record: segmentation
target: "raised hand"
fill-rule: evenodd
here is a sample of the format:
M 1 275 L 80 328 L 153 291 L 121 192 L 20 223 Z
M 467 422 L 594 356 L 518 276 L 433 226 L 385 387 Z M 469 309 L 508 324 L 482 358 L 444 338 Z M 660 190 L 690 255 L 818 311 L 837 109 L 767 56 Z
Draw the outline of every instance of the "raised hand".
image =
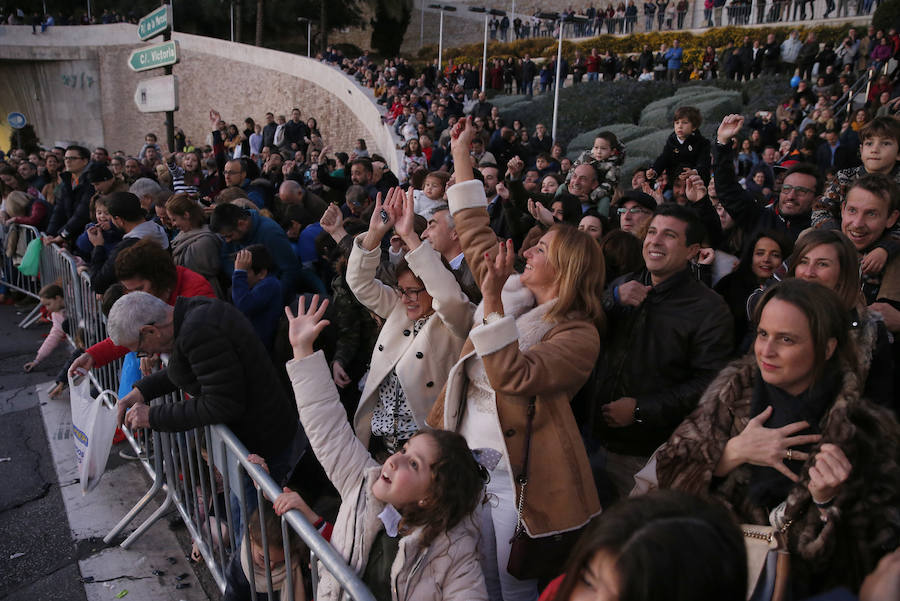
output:
M 552 212 L 542 204 L 529 199 L 528 202 L 528 210 L 529 212 L 535 220 L 547 226 L 552 226 L 555 222 Z
M 740 132 L 744 122 L 744 117 L 739 114 L 729 114 L 724 117 L 717 131 L 717 139 L 720 144 L 724 145 L 728 145 L 731 139 L 735 137 Z
M 496 256 L 492 259 L 489 253 L 485 253 L 485 260 L 486 270 L 481 285 L 481 290 L 485 298 L 500 300 L 501 292 L 507 280 L 514 270 L 515 252 L 512 239 L 499 242 Z M 486 313 L 488 303 L 486 303 Z
M 421 240 L 415 231 L 414 226 L 415 221 L 414 204 L 414 190 L 411 186 L 404 195 L 401 191 L 393 197 L 393 201 L 389 206 L 388 211 L 393 217 L 395 222 L 394 227 L 395 232 L 399 235 L 406 244 L 410 251 L 415 249 L 421 244 Z
M 320 220 L 320 224 L 323 230 L 329 234 L 335 241 L 339 243 L 347 233 L 343 226 L 343 215 L 340 209 L 337 205 L 332 203 L 328 207 Z
M 475 136 L 475 130 L 471 116 L 457 120 L 451 131 L 451 150 L 455 157 L 457 153 L 465 153 L 466 156 L 470 153 L 471 143 Z
M 684 173 L 680 176 L 683 180 L 685 185 L 685 196 L 692 204 L 700 201 L 707 196 L 707 188 L 702 178 L 696 170 L 685 168 Z
M 294 354 L 294 359 L 301 359 L 313 354 L 313 343 L 321 332 L 331 322 L 322 318 L 329 303 L 326 298 L 319 305 L 319 295 L 314 295 L 307 309 L 302 300 L 298 304 L 298 311 L 296 317 L 289 307 L 285 307 L 285 313 L 289 322 L 289 338 Z

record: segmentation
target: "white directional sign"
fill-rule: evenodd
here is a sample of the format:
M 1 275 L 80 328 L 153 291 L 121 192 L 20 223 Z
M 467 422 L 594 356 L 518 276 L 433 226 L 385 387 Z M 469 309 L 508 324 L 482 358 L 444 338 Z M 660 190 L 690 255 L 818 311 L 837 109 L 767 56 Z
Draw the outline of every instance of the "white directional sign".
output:
M 134 97 L 134 101 L 140 112 L 157 112 L 176 111 L 179 107 L 178 82 L 177 77 L 173 75 L 150 78 L 138 83 Z
M 163 5 L 142 18 L 139 23 L 138 28 L 138 33 L 141 40 L 144 41 L 161 34 L 169 29 L 171 22 L 169 18 L 169 9 L 168 5 Z
M 178 42 L 170 41 L 160 45 L 140 48 L 131 53 L 128 63 L 130 68 L 135 71 L 142 71 L 176 64 L 180 60 L 179 53 Z

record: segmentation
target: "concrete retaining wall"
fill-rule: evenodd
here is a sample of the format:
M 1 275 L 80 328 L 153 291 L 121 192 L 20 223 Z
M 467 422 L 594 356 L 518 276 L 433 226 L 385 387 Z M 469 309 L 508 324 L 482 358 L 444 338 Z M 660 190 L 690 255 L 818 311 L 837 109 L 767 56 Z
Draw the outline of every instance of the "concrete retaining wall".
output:
M 139 113 L 132 99 L 138 81 L 163 74 L 161 69 L 134 74 L 127 65 L 127 58 L 134 49 L 162 41 L 139 42 L 135 26 L 120 24 L 93 26 L 50 28 L 46 34 L 32 36 L 30 27 L 0 27 L 0 80 L 13 83 L 0 89 L 0 114 L 21 110 L 34 125 L 43 145 L 72 141 L 135 154 L 140 148 L 145 133 L 152 131 L 165 139 L 164 113 Z M 337 150 L 351 150 L 356 139 L 363 138 L 389 161 L 395 173 L 399 168 L 395 135 L 381 122 L 381 110 L 368 92 L 338 70 L 306 57 L 216 39 L 177 33 L 173 37 L 180 45 L 183 59 L 172 69 L 180 84 L 180 110 L 175 113 L 175 122 L 195 144 L 203 144 L 210 128 L 208 114 L 211 107 L 219 111 L 227 122 L 239 124 L 248 116 L 260 122 L 267 111 L 290 116 L 292 107 L 300 108 L 304 119 L 315 116 L 325 141 Z M 0 148 L 6 145 L 8 134 L 0 142 Z M 89 77 L 94 83 L 82 87 Z

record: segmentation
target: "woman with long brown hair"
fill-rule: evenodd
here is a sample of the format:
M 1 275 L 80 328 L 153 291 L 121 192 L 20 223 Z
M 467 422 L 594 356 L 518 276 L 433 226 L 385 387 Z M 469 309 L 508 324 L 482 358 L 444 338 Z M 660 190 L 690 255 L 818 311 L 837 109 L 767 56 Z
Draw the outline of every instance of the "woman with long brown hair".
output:
M 457 183 L 448 190 L 450 208 L 467 262 L 485 297 L 475 313 L 474 326 L 427 421 L 432 426 L 462 433 L 471 448 L 489 449 L 497 460 L 487 490 L 497 501 L 488 505 L 482 524 L 482 541 L 487 547 L 484 568 L 491 597 L 512 600 L 537 598 L 537 580 L 520 580 L 508 572 L 512 539 L 520 521 L 528 536 L 537 538 L 579 530 L 601 509 L 588 460 L 570 403 L 593 369 L 600 350 L 599 330 L 605 322 L 601 301 L 605 269 L 600 246 L 589 236 L 570 225 L 554 224 L 524 256 L 527 262 L 523 274 L 513 274 L 514 249 L 511 240 L 499 245 L 491 227 L 483 185 L 473 178 L 468 146 L 475 134 L 471 119 L 459 120 L 451 135 Z M 534 450 L 525 466 L 526 447 Z M 532 483 L 526 494 L 522 476 Z

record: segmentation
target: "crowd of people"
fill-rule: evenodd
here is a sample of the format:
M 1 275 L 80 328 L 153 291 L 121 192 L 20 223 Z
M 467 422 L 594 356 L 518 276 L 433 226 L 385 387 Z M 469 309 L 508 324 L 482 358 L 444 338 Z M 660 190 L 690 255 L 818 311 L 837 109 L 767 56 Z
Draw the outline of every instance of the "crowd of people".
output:
M 265 589 L 265 572 L 276 564 L 281 537 L 277 516 L 295 508 L 321 529 L 378 599 L 744 599 L 761 577 L 747 570 L 746 527 L 775 529 L 791 559 L 792 598 L 895 599 L 900 585 L 900 436 L 897 363 L 900 359 L 900 132 L 895 69 L 878 78 L 860 111 L 833 111 L 842 69 L 831 82 L 804 79 L 771 111 L 723 117 L 712 140 L 702 136 L 700 110 L 680 105 L 656 161 L 623 174 L 627 147 L 611 131 L 598 134 L 591 147 L 572 160 L 542 125 L 508 121 L 486 96 L 428 71 L 417 78 L 386 65 L 398 77 L 380 96 L 404 144 L 400 172 L 364 141 L 336 152 L 300 108 L 231 125 L 211 109 L 209 138 L 197 146 L 182 136 L 171 153 L 151 134 L 127 153 L 79 146 L 10 152 L 0 167 L 3 225 L 29 224 L 77 258 L 108 313 L 108 339 L 72 356 L 69 373 L 101 367 L 123 356 L 142 365 L 118 402 L 120 424 L 176 432 L 215 422 L 227 424 L 286 492 L 249 511 L 250 532 L 227 570 L 227 599 L 250 598 L 250 578 Z M 40 292 L 58 343 L 67 309 L 60 288 Z M 313 468 L 329 476 L 316 490 L 292 490 Z M 324 573 L 317 597 L 337 599 L 339 584 Z M 179 403 L 151 404 L 151 400 L 179 388 L 189 395 Z M 298 563 L 293 593 L 305 596 L 302 562 Z M 319 509 L 328 497 L 341 499 L 336 513 Z M 43 346 L 27 370 L 50 354 Z
M 607 48 L 594 46 L 588 51 L 575 50 L 573 57 L 563 58 L 559 66 L 561 81 L 576 85 L 584 81 L 612 81 L 621 79 L 687 81 L 725 78 L 740 81 L 767 75 L 785 74 L 819 88 L 817 95 L 840 97 L 854 82 L 857 75 L 869 68 L 880 69 L 889 61 L 900 56 L 900 32 L 897 27 L 884 30 L 869 26 L 864 34 L 852 26 L 839 44 L 820 41 L 813 30 L 803 35 L 795 29 L 782 39 L 774 33 L 756 38 L 746 34 L 739 45 L 730 41 L 721 48 L 707 47 L 699 61 L 687 60 L 678 39 L 654 49 L 647 45 L 638 53 L 619 54 Z M 391 121 L 400 116 L 407 105 L 414 117 L 419 110 L 428 108 L 439 95 L 446 96 L 443 86 L 454 92 L 458 102 L 475 103 L 482 80 L 482 65 L 451 59 L 439 67 L 437 59 L 419 70 L 406 58 L 398 57 L 377 62 L 366 52 L 355 58 L 346 57 L 340 49 L 330 46 L 316 58 L 342 70 L 371 92 L 388 110 Z M 545 60 L 525 54 L 521 57 L 489 58 L 485 78 L 485 92 L 496 94 L 524 94 L 531 97 L 535 91 L 551 92 L 555 84 L 557 67 L 555 56 Z

